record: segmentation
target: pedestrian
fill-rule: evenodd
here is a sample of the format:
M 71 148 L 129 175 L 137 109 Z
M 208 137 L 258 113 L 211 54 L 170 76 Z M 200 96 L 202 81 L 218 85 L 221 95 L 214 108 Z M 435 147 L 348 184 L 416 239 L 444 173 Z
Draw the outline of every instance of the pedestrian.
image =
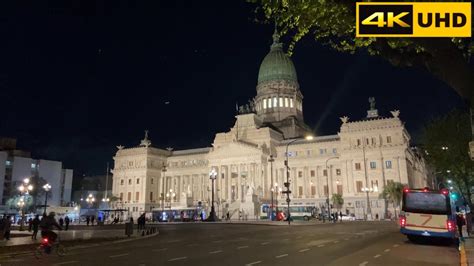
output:
M 341 224 L 342 223 L 342 219 L 343 215 L 341 210 L 339 213 L 340 219 Z
M 28 231 L 31 232 L 32 228 L 32 220 L 34 219 L 30 218 L 29 217 L 28 224 Z
M 70 220 L 68 216 L 66 216 L 64 220 L 65 224 L 65 230 L 67 231 L 69 226 Z
M 90 221 L 90 217 L 88 216 L 86 216 L 86 225 L 89 226 Z
M 0 240 L 3 240 L 4 238 L 4 231 L 6 220 L 5 214 L 0 220 Z
M 61 216 L 59 219 L 59 224 L 62 228 L 64 224 L 64 220 Z
M 469 237 L 471 233 L 472 229 L 472 214 L 469 208 L 466 208 L 466 229 L 468 236 Z
M 93 226 L 94 225 L 95 215 L 92 215 L 91 218 L 91 225 Z
M 379 220 L 379 217 L 378 212 L 375 216 L 375 219 L 378 220 Z
M 463 238 L 462 229 L 463 225 L 465 225 L 465 221 L 462 213 L 460 212 L 458 207 L 456 207 L 457 214 L 456 215 L 456 220 L 459 236 L 461 238 Z
M 226 216 L 226 220 L 229 221 L 230 221 L 230 215 L 229 211 L 227 211 Z
M 6 220 L 4 226 L 4 237 L 6 240 L 10 240 L 11 222 L 12 224 L 11 219 L 11 217 L 10 216 L 6 216 Z
M 36 215 L 34 219 L 33 218 L 31 225 L 32 223 L 32 228 L 33 232 L 32 235 L 32 239 L 35 240 L 37 239 L 37 235 L 39 227 L 40 222 L 39 215 Z
M 201 221 L 204 221 L 204 213 L 202 212 L 201 211 L 200 216 Z

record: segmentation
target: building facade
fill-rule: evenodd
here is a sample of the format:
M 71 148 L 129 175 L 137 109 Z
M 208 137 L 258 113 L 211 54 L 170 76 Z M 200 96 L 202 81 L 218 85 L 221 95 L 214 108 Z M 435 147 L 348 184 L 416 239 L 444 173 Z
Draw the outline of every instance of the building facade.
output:
M 1 138 L 0 141 L 0 196 L 1 202 L 0 206 L 4 207 L 8 200 L 19 193 L 18 188 L 22 183 L 25 178 L 40 178 L 51 185 L 51 190 L 48 197 L 48 205 L 55 206 L 63 206 L 71 201 L 71 194 L 73 173 L 73 169 L 63 169 L 62 162 L 40 159 L 31 158 L 31 153 L 29 152 L 16 149 L 16 139 Z M 44 202 L 44 196 L 40 199 L 36 199 L 39 203 Z M 33 188 L 36 189 L 44 189 L 42 188 Z
M 311 134 L 311 129 L 305 124 L 303 114 L 303 96 L 300 90 L 294 65 L 289 57 L 284 53 L 276 33 L 270 51 L 262 62 L 258 75 L 257 94 L 249 105 L 240 107 L 235 124 L 229 131 L 216 134 L 211 147 L 185 150 L 160 149 L 151 146 L 147 133 L 139 146 L 130 148 L 118 146 L 113 173 L 113 194 L 120 198 L 119 203 L 135 217 L 154 208 L 169 206 L 210 206 L 211 189 L 210 170 L 215 169 L 218 173 L 215 185 L 215 204 L 219 214 L 230 212 L 231 218 L 236 218 L 239 210 L 247 214 L 249 218 L 258 217 L 261 203 L 270 203 L 271 196 L 281 204 L 286 203 L 285 184 L 287 177 L 285 161 L 288 156 L 291 204 L 312 204 L 321 212 L 327 209 L 327 200 L 334 194 L 342 194 L 344 202 L 341 210 L 361 218 L 367 214 L 367 204 L 370 204 L 372 216 L 385 217 L 390 216 L 390 206 L 378 196 L 388 182 L 399 182 L 414 187 L 426 187 L 427 177 L 424 161 L 410 146 L 410 137 L 399 117 L 399 111 L 395 110 L 388 117 L 380 116 L 375 108 L 375 100 L 370 98 L 371 105 L 366 117 L 353 121 L 346 117 L 341 117 L 341 126 L 337 135 L 317 136 L 310 140 L 304 139 L 305 135 Z

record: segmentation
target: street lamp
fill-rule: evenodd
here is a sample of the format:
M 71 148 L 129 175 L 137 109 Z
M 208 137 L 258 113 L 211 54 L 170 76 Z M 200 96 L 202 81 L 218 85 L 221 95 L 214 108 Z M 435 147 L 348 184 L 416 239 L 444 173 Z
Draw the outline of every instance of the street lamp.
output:
M 95 201 L 95 197 L 91 194 L 90 193 L 86 199 L 86 201 L 91 207 Z
M 173 189 L 170 189 L 169 192 L 166 193 L 166 197 L 169 198 L 169 204 L 170 202 L 169 206 L 171 210 L 171 202 L 173 197 L 173 200 L 176 195 L 173 191 Z
M 51 189 L 51 185 L 49 185 L 48 183 L 44 185 L 43 188 L 45 191 L 45 197 L 44 212 L 44 216 L 46 216 L 47 212 L 46 213 L 47 209 L 47 204 L 48 194 Z M 81 201 L 83 200 L 81 197 Z
M 338 155 L 327 159 L 325 164 L 326 168 L 327 187 L 327 200 L 328 215 L 328 219 L 330 219 L 331 215 L 330 205 L 329 190 L 329 173 L 330 171 L 328 169 L 328 162 L 333 159 L 339 159 Z
M 285 188 L 286 186 L 286 191 L 281 192 L 287 195 L 287 199 L 286 200 L 288 208 L 287 213 L 287 218 L 288 224 L 289 226 L 291 221 L 290 206 L 290 201 L 291 203 L 290 194 L 291 194 L 290 187 L 290 183 L 289 178 L 290 172 L 288 151 L 290 145 L 295 142 L 302 140 L 298 138 L 292 140 L 287 143 L 286 148 L 286 154 L 285 152 L 286 157 L 285 161 L 286 173 L 287 173 L 286 178 L 287 176 L 286 181 L 284 184 Z M 312 140 L 314 137 L 310 135 L 306 136 L 304 140 Z
M 273 163 L 275 160 L 272 154 L 271 153 L 269 160 L 268 158 L 268 162 L 270 162 L 271 177 L 271 181 L 270 183 L 272 187 L 273 183 Z M 273 220 L 274 206 L 273 190 L 273 186 L 271 189 L 271 206 L 270 219 Z
M 33 189 L 33 187 L 30 183 L 29 185 L 30 180 L 29 178 L 25 178 L 22 183 L 18 188 L 20 195 L 20 201 L 17 203 L 22 203 L 18 205 L 20 207 L 21 213 L 20 231 L 23 231 L 24 219 L 24 208 L 23 208 L 25 204 L 23 195 L 28 195 L 30 190 L 31 192 Z
M 376 192 L 378 192 L 378 187 L 363 187 L 361 190 L 366 193 L 367 199 L 369 199 L 369 193 Z M 367 215 L 371 214 L 371 209 L 370 202 L 371 201 L 367 200 Z
M 215 211 L 214 202 L 214 182 L 217 176 L 217 172 L 214 168 L 213 167 L 209 174 L 210 178 L 212 182 L 211 195 L 211 211 L 209 216 L 207 220 L 210 221 L 216 221 L 217 219 Z
M 164 213 L 165 195 L 164 189 L 165 185 L 165 177 L 167 170 L 166 165 L 163 161 L 162 170 L 162 187 L 161 192 L 162 190 L 161 196 L 162 204 L 162 220 L 164 220 L 163 213 Z

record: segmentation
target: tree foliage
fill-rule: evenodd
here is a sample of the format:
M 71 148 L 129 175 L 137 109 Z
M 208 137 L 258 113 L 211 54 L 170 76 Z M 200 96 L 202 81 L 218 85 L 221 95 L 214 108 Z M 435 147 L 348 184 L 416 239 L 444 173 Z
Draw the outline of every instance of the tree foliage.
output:
M 458 110 L 454 110 L 446 115 L 433 120 L 424 129 L 422 137 L 423 146 L 426 151 L 426 158 L 428 163 L 435 169 L 435 173 L 438 173 L 438 181 L 449 179 L 453 180 L 456 188 L 458 188 L 468 204 L 472 205 L 471 194 L 471 189 L 474 185 L 474 162 L 470 160 L 468 152 L 468 144 L 471 138 L 471 130 L 469 120 L 469 113 Z
M 397 217 L 396 208 L 400 205 L 402 198 L 404 185 L 402 183 L 396 182 L 388 182 L 384 187 L 383 191 L 380 195 L 380 197 L 384 199 L 388 202 L 391 203 L 395 211 L 395 217 Z
M 344 203 L 344 200 L 342 195 L 340 194 L 333 194 L 331 199 L 335 208 L 339 210 L 341 209 Z
M 467 100 L 472 100 L 474 87 L 474 72 L 468 62 L 474 52 L 474 41 L 468 38 L 355 38 L 356 27 L 355 8 L 355 1 L 342 0 L 246 0 L 257 5 L 255 10 L 257 21 L 277 23 L 281 34 L 287 34 L 291 36 L 291 41 L 288 52 L 292 53 L 296 43 L 306 36 L 310 36 L 318 42 L 328 45 L 339 51 L 353 53 L 359 50 L 365 50 L 371 55 L 382 56 L 394 65 L 401 66 L 415 66 L 423 68 L 452 87 L 460 96 Z

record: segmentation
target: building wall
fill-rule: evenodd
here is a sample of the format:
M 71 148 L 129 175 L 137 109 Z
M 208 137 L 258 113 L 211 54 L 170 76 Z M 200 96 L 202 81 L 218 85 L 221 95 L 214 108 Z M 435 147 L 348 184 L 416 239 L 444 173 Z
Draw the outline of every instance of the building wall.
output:
M 62 184 L 61 180 L 62 176 L 62 163 L 57 161 L 43 160 L 38 160 L 38 175 L 43 178 L 51 185 L 51 189 L 49 193 L 50 197 L 48 200 L 48 205 L 59 206 L 61 205 L 61 196 Z
M 32 169 L 31 165 L 33 161 L 31 158 L 19 157 L 14 157 L 12 161 L 13 168 L 12 173 L 12 181 L 14 185 L 14 187 L 17 187 L 17 183 L 19 185 L 26 178 L 28 178 L 32 176 Z
M 8 154 L 5 152 L 0 151 L 0 205 L 2 205 L 3 200 L 3 196 L 6 191 L 5 188 L 6 185 L 9 185 L 5 182 L 6 164 Z
M 63 187 L 62 185 L 63 192 L 63 196 L 61 200 L 62 200 L 63 204 L 71 201 L 72 184 L 73 174 L 73 170 L 71 169 L 64 169 L 63 171 L 62 169 L 63 175 Z

